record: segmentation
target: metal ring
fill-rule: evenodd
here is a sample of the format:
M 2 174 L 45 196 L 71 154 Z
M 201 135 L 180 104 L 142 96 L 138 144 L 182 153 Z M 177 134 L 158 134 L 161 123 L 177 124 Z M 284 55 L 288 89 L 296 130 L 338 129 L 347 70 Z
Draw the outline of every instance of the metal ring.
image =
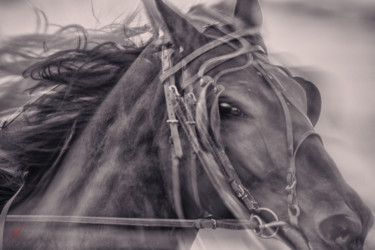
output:
M 269 208 L 261 207 L 256 210 L 260 213 L 262 211 L 263 211 L 267 212 L 272 215 L 275 220 L 273 221 L 279 221 L 279 219 L 276 213 L 270 209 Z
M 264 224 L 262 220 L 259 216 L 252 214 L 251 213 L 250 220 L 251 220 L 255 219 L 258 223 L 258 227 L 253 229 L 254 233 L 258 236 L 261 237 L 261 236 L 263 233 L 264 228 Z
M 297 204 L 293 204 L 288 207 L 288 208 L 290 215 L 297 217 L 300 215 L 300 209 L 298 205 Z
M 271 228 L 274 227 L 276 227 L 276 229 L 272 231 L 272 233 L 268 235 L 267 235 L 263 233 L 261 235 L 257 235 L 260 237 L 264 239 L 267 239 L 275 237 L 277 235 L 281 225 L 273 226 L 268 226 L 268 222 L 267 224 L 262 225 L 262 233 L 267 227 L 267 229 L 272 230 Z
M 272 225 L 276 225 L 274 223 L 279 221 L 279 219 L 276 213 L 270 209 L 269 208 L 261 207 L 262 208 L 258 208 L 257 210 L 259 213 L 263 211 L 263 212 L 267 212 L 275 219 L 271 222 L 266 224 L 263 223 L 259 226 L 262 232 L 262 234 L 258 235 L 260 237 L 265 239 L 272 238 L 276 236 L 278 232 L 280 227 L 279 225 L 275 226 Z M 276 229 L 272 231 L 272 233 L 268 235 L 266 234 L 264 234 L 264 229 L 267 229 L 272 230 L 273 227 L 276 227 Z

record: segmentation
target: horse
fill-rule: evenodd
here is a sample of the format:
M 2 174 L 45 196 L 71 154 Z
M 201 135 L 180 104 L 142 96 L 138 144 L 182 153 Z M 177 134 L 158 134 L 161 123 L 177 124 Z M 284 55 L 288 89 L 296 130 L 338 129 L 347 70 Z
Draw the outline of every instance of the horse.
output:
M 321 137 L 313 130 L 319 118 L 321 103 L 319 91 L 314 84 L 300 77 L 295 77 L 286 68 L 270 63 L 260 31 L 262 17 L 259 3 L 254 0 L 237 0 L 232 15 L 223 13 L 226 3 L 209 10 L 197 5 L 187 17 L 160 0 L 143 1 L 152 24 L 152 38 L 143 46 L 129 46 L 111 42 L 104 42 L 92 48 L 81 48 L 58 51 L 28 68 L 23 74 L 39 82 L 31 89 L 47 92 L 25 106 L 21 119 L 6 122 L 1 129 L 0 161 L 2 213 L 0 219 L 1 248 L 17 249 L 178 249 L 182 243 L 191 244 L 200 228 L 250 229 L 261 238 L 275 237 L 293 249 L 362 249 L 367 234 L 373 223 L 373 215 L 358 195 L 344 180 L 337 167 L 324 148 Z

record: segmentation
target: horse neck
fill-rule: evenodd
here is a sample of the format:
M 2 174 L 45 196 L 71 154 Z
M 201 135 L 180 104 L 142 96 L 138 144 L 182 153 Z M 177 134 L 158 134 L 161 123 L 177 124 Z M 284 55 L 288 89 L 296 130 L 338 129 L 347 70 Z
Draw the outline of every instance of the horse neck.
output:
M 29 199 L 19 206 L 17 212 L 25 212 L 41 214 L 57 214 L 80 215 L 142 217 L 169 217 L 171 212 L 164 190 L 161 173 L 158 167 L 158 157 L 154 141 L 154 125 L 153 120 L 157 117 L 161 120 L 164 112 L 151 107 L 161 107 L 163 96 L 162 87 L 158 80 L 152 81 L 160 69 L 160 58 L 153 52 L 154 48 L 150 45 L 146 48 L 121 79 L 100 106 L 91 120 L 81 134 L 75 141 L 59 166 L 58 170 L 46 190 L 41 194 L 30 195 Z

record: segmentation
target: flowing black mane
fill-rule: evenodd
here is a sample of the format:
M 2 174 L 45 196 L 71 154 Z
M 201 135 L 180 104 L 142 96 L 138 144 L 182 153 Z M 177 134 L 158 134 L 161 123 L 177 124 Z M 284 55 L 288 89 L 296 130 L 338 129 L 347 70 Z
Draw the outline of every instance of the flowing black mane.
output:
M 1 76 L 16 75 L 21 67 L 32 64 L 23 73 L 23 77 L 33 79 L 35 84 L 28 89 L 31 93 L 53 88 L 39 99 L 26 107 L 27 111 L 22 116 L 22 121 L 18 121 L 3 132 L 1 136 L 0 155 L 0 204 L 3 205 L 24 181 L 25 172 L 28 185 L 34 185 L 39 182 L 42 174 L 49 173 L 42 178 L 49 178 L 54 174 L 53 167 L 69 148 L 76 135 L 78 136 L 102 101 L 146 46 L 148 42 L 140 44 L 133 43 L 131 37 L 154 32 L 146 26 L 131 28 L 124 25 L 110 33 L 86 30 L 78 26 L 63 27 L 60 31 L 52 35 L 33 35 L 12 38 L 0 49 L 0 70 Z M 41 56 L 37 54 L 38 49 L 42 48 L 47 56 Z M 82 36 L 71 36 L 79 29 Z M 117 42 L 123 40 L 122 44 Z

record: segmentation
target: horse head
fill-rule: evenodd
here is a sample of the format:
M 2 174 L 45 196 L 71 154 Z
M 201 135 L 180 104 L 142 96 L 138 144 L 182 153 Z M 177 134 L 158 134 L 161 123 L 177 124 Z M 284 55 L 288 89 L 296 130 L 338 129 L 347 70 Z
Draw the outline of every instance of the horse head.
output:
M 182 212 L 189 217 L 196 216 L 197 211 L 205 211 L 217 218 L 244 217 L 243 205 L 231 200 L 230 186 L 233 179 L 230 173 L 228 182 L 221 181 L 226 177 L 218 176 L 226 162 L 220 162 L 220 152 L 224 153 L 237 173 L 242 184 L 262 209 L 259 213 L 264 220 L 272 220 L 275 214 L 280 220 L 289 222 L 280 229 L 279 236 L 296 249 L 361 249 L 367 233 L 373 222 L 372 214 L 353 189 L 346 183 L 335 164 L 325 149 L 320 136 L 313 131 L 320 114 L 321 100 L 319 92 L 313 83 L 299 77 L 294 77 L 286 70 L 269 63 L 264 45 L 260 36 L 255 30 L 261 25 L 262 19 L 259 3 L 253 0 L 238 0 L 235 7 L 233 19 L 207 11 L 205 16 L 212 14 L 217 20 L 202 27 L 202 19 L 186 18 L 160 1 L 156 1 L 158 9 L 165 23 L 165 29 L 174 45 L 173 65 L 179 65 L 175 71 L 169 70 L 163 80 L 173 77 L 177 79 L 177 91 L 184 96 L 197 96 L 197 105 L 195 110 L 197 137 L 200 145 L 199 152 L 195 152 L 201 163 L 196 170 L 189 153 L 184 155 L 181 161 L 184 166 L 181 192 Z M 189 144 L 193 144 L 191 134 L 183 138 L 184 152 L 189 152 Z M 238 35 L 238 31 L 247 29 L 251 32 Z M 224 41 L 211 47 L 212 42 L 220 39 Z M 213 155 L 207 162 L 202 154 Z M 212 153 L 213 147 L 219 148 L 216 155 Z M 192 59 L 192 53 L 201 52 Z M 194 186 L 200 187 L 195 191 Z
M 210 10 L 197 6 L 186 17 L 159 0 L 154 3 L 144 1 L 154 28 L 163 32 L 153 32 L 152 41 L 135 49 L 133 44 L 104 43 L 92 49 L 86 47 L 56 52 L 24 73 L 39 81 L 39 88 L 52 87 L 50 91 L 28 106 L 31 110 L 13 131 L 9 126 L 1 131 L 1 179 L 4 183 L 1 190 L 1 202 L 9 200 L 3 210 L 0 221 L 0 238 L 7 213 L 14 217 L 6 223 L 17 223 L 17 219 L 29 222 L 18 241 L 12 239 L 12 227 L 5 227 L 4 244 L 18 249 L 45 248 L 77 248 L 82 249 L 126 247 L 130 248 L 177 249 L 176 232 L 196 234 L 196 227 L 225 225 L 231 228 L 252 228 L 259 237 L 277 237 L 294 249 L 361 249 L 373 219 L 371 212 L 344 180 L 335 164 L 324 148 L 321 138 L 314 130 L 320 114 L 321 100 L 319 92 L 313 83 L 292 75 L 284 68 L 274 65 L 268 60 L 267 51 L 259 31 L 262 21 L 259 3 L 254 0 L 238 0 L 231 15 L 226 12 L 230 6 L 223 3 Z M 12 205 L 11 195 L 22 181 L 24 186 Z M 193 230 L 174 230 L 174 226 L 189 225 Z M 140 35 L 145 32 L 143 28 L 131 30 Z

